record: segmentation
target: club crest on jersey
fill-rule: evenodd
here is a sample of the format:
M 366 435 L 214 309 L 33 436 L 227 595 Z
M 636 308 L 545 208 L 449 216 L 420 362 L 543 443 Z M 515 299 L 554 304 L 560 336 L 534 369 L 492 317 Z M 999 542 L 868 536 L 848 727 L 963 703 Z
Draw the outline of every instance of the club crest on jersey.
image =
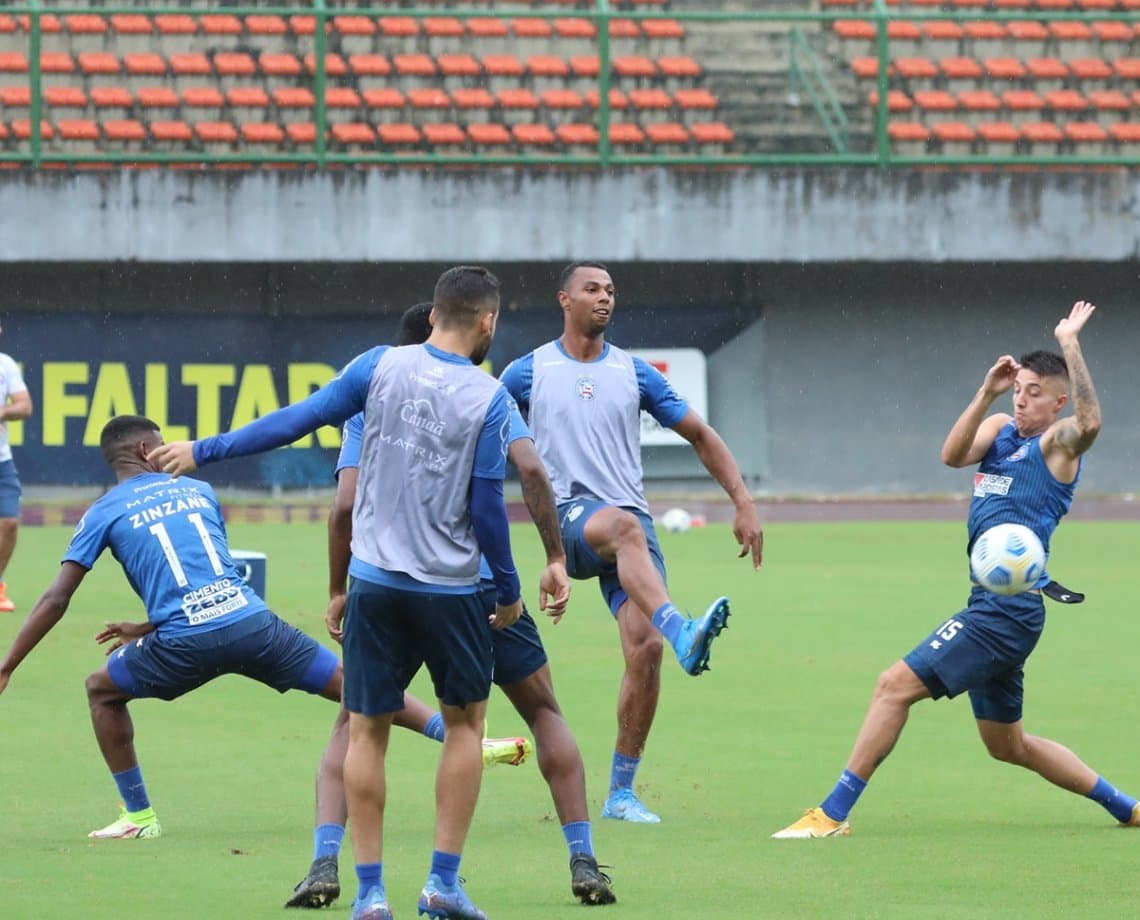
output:
M 1013 453 L 1006 458 L 1006 462 L 1015 462 L 1023 459 L 1028 455 L 1029 447 L 1029 443 L 1022 445 Z
M 584 376 L 578 378 L 575 384 L 575 391 L 578 398 L 585 401 L 589 401 L 595 399 L 597 385 L 594 379 L 588 376 Z
M 978 497 L 983 497 L 987 495 L 1008 495 L 1014 477 L 982 473 L 975 473 L 973 496 Z

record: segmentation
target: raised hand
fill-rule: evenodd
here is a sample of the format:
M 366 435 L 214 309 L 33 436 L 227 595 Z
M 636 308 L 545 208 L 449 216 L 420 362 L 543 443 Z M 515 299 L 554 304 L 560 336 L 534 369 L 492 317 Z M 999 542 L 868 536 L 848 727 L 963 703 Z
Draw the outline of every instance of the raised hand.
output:
M 1076 339 L 1086 323 L 1096 309 L 1094 304 L 1083 301 L 1078 301 L 1073 306 L 1068 316 L 1061 319 L 1055 328 L 1054 333 L 1058 341 L 1063 344 L 1067 340 Z
M 1004 355 L 987 371 L 982 388 L 992 395 L 998 395 L 1006 392 L 1012 387 L 1021 368 L 1020 364 L 1010 355 Z

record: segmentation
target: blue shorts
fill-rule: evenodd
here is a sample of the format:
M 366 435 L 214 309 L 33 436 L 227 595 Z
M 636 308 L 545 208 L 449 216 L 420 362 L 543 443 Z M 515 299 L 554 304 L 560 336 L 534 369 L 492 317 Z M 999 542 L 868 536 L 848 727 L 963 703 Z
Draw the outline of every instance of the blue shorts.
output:
M 903 659 L 936 698 L 956 696 L 968 690 L 975 718 L 1009 724 L 1022 719 L 1023 687 L 1023 664 L 1037 643 L 1044 626 L 1044 605 L 1040 594 L 1029 593 L 1006 597 L 975 588 L 966 608 L 937 628 Z
M 528 678 L 548 662 L 535 620 L 525 610 L 517 622 L 504 629 L 491 631 L 494 662 L 493 682 L 500 687 L 508 686 Z M 497 596 L 495 588 L 484 586 L 481 592 L 484 606 L 484 615 L 488 616 L 494 612 Z
M 20 514 L 20 501 L 22 493 L 22 488 L 14 461 L 8 460 L 0 462 L 0 518 L 18 518 Z
M 617 611 L 629 597 L 619 583 L 616 563 L 607 563 L 589 546 L 584 534 L 585 523 L 598 511 L 612 506 L 604 502 L 587 499 L 581 499 L 563 503 L 558 506 L 562 537 L 567 557 L 567 571 L 571 578 L 586 579 L 597 577 L 603 597 L 612 614 L 616 615 Z M 637 509 L 622 509 L 636 516 L 645 534 L 651 558 L 663 581 L 667 581 L 665 564 L 651 516 Z
M 481 594 L 436 594 L 404 590 L 353 578 L 345 607 L 343 648 L 344 658 L 344 701 L 347 711 L 373 717 L 402 710 L 404 692 L 422 664 L 427 664 L 437 698 L 447 705 L 461 707 L 488 699 L 493 667 L 491 632 Z
M 317 694 L 324 689 L 339 664 L 337 655 L 267 610 L 246 617 L 233 624 L 203 633 L 163 638 L 156 632 L 116 650 L 106 666 L 114 684 L 133 697 L 172 700 L 224 674 L 237 674 L 251 678 L 282 692 L 296 688 Z

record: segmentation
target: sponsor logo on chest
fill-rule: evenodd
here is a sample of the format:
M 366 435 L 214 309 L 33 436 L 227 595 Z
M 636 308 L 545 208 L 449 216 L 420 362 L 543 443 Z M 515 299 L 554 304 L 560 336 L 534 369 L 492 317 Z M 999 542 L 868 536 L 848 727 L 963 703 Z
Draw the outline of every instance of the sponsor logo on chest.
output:
M 989 495 L 999 495 L 1003 496 L 1008 494 L 1014 477 L 975 472 L 973 496 L 982 497 Z

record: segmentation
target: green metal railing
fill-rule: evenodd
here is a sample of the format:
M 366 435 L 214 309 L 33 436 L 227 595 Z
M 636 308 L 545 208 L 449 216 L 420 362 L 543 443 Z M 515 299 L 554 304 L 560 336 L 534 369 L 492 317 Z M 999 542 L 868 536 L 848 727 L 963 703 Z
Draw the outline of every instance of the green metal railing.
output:
M 30 101 L 30 134 L 27 151 L 0 149 L 0 162 L 83 164 L 87 163 L 294 164 L 322 168 L 332 165 L 544 165 L 600 168 L 669 165 L 696 166 L 812 166 L 1021 165 L 1140 166 L 1136 156 L 1059 154 L 1044 156 L 1028 153 L 1005 156 L 969 155 L 902 155 L 892 150 L 888 132 L 891 44 L 887 29 L 890 20 L 1010 21 L 1117 20 L 1140 23 L 1140 13 L 1120 11 L 1024 11 L 932 10 L 929 6 L 887 8 L 883 0 L 872 0 L 870 7 L 817 11 L 729 11 L 680 8 L 665 10 L 613 10 L 607 0 L 596 0 L 590 8 L 519 8 L 455 7 L 408 8 L 399 6 L 329 7 L 324 0 L 289 5 L 205 7 L 165 4 L 80 6 L 63 2 L 47 5 L 41 0 L 25 0 L 0 12 L 31 17 L 28 41 Z M 271 154 L 251 149 L 238 153 L 208 153 L 203 150 L 70 152 L 45 148 L 41 130 L 43 103 L 40 57 L 43 40 L 40 18 L 46 14 L 140 14 L 150 17 L 170 13 L 198 17 L 220 12 L 235 15 L 312 15 L 317 21 L 312 39 L 316 67 L 313 76 L 315 138 L 312 150 Z M 370 152 L 350 153 L 328 149 L 325 100 L 327 39 L 326 28 L 334 15 L 395 15 L 420 19 L 434 16 L 556 19 L 570 16 L 591 20 L 597 29 L 598 74 L 597 148 L 589 154 L 463 154 Z M 612 54 L 608 23 L 618 18 L 638 20 L 670 19 L 685 23 L 785 23 L 789 25 L 789 86 L 806 91 L 835 152 L 729 152 L 713 154 L 622 153 L 614 151 L 609 139 Z M 853 151 L 847 115 L 805 33 L 813 27 L 829 34 L 831 23 L 839 19 L 871 21 L 876 29 L 878 103 L 874 115 L 874 139 L 869 151 Z

